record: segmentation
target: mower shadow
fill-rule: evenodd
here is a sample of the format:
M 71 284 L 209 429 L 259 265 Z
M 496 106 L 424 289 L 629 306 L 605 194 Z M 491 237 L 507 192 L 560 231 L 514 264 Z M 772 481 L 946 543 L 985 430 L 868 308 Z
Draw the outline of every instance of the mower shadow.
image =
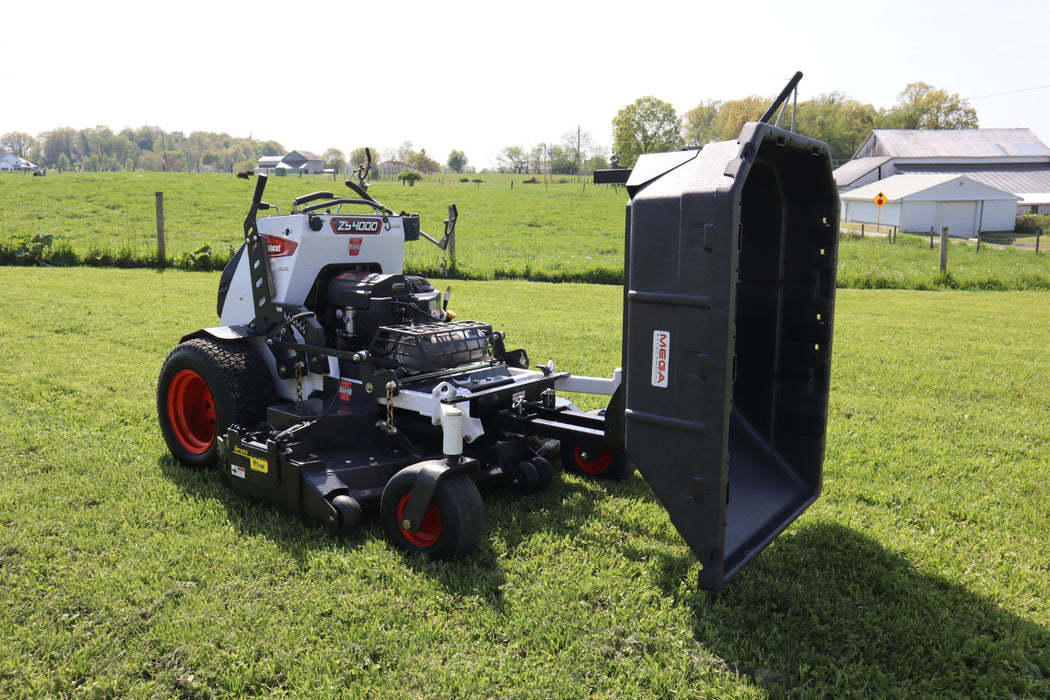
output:
M 485 493 L 486 533 L 474 553 L 461 559 L 437 561 L 421 555 L 411 555 L 388 545 L 393 556 L 401 556 L 406 566 L 437 581 L 452 595 L 479 595 L 497 610 L 503 608 L 502 592 L 506 579 L 501 563 L 507 553 L 514 553 L 536 533 L 547 532 L 555 536 L 572 536 L 593 513 L 598 495 L 608 482 L 586 482 L 558 477 L 551 486 L 538 493 L 523 495 L 495 489 Z M 376 513 L 367 513 L 362 523 L 350 534 L 333 534 L 322 525 L 301 516 L 285 513 L 270 505 L 247 499 L 225 488 L 216 471 L 188 469 L 166 454 L 158 458 L 157 463 L 162 472 L 189 497 L 215 501 L 224 507 L 233 526 L 243 533 L 267 538 L 293 558 L 304 563 L 311 548 L 330 548 L 334 542 L 348 553 L 358 550 L 375 538 L 387 540 Z
M 691 614 L 694 637 L 736 671 L 748 675 L 775 696 L 930 697 L 1050 697 L 1050 630 L 1005 611 L 961 585 L 918 572 L 909 561 L 859 532 L 834 523 L 807 525 L 784 535 L 720 593 L 695 592 L 683 600 Z M 684 565 L 677 557 L 663 562 L 663 573 L 680 572 Z
M 314 523 L 303 517 L 284 512 L 271 505 L 247 499 L 231 491 L 221 483 L 219 473 L 214 470 L 199 470 L 185 467 L 166 454 L 158 458 L 157 463 L 163 473 L 189 497 L 213 501 L 222 505 L 226 510 L 232 525 L 240 532 L 264 537 L 280 547 L 285 552 L 300 562 L 305 562 L 305 554 L 311 543 L 316 543 L 318 547 L 330 545 L 333 540 L 338 541 L 349 551 L 359 548 L 366 539 L 367 521 L 354 532 L 347 535 L 333 535 L 320 523 Z

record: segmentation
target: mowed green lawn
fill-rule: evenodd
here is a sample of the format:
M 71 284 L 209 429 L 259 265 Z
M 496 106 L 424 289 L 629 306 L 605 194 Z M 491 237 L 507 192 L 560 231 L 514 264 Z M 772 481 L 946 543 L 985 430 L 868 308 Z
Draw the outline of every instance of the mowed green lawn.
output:
M 420 214 L 423 231 L 440 239 L 451 203 L 458 209 L 456 262 L 460 276 L 492 279 L 497 276 L 606 279 L 623 275 L 623 212 L 627 199 L 626 190 L 588 184 L 587 178 L 559 178 L 558 182 L 524 184 L 532 175 L 434 175 L 410 188 L 391 178 L 373 181 L 369 193 L 393 210 Z M 243 180 L 228 174 L 167 173 L 52 173 L 45 177 L 0 176 L 0 245 L 19 236 L 53 235 L 53 247 L 71 250 L 78 258 L 89 262 L 105 256 L 130 262 L 156 259 L 156 192 L 163 192 L 167 257 L 173 260 L 209 245 L 214 256 L 225 261 L 243 241 L 243 224 L 257 180 Z M 356 197 L 339 176 L 269 177 L 264 198 L 286 215 L 294 198 L 311 192 L 328 191 L 339 197 Z M 407 247 L 406 262 L 417 270 L 449 269 L 451 257 L 423 240 Z M 367 214 L 368 209 L 357 207 L 343 210 Z M 483 182 L 459 182 L 464 177 Z
M 460 561 L 434 562 L 405 555 L 388 544 L 374 521 L 345 537 L 228 493 L 214 474 L 188 471 L 168 459 L 155 421 L 154 392 L 160 363 L 181 334 L 214 323 L 215 273 L 0 267 L 0 460 L 6 472 L 0 487 L 0 697 L 492 697 L 496 698 L 805 697 L 1049 697 L 1050 693 L 1050 368 L 1050 293 L 842 291 L 838 299 L 825 483 L 822 498 L 728 587 L 716 594 L 696 590 L 697 565 L 640 476 L 612 485 L 563 476 L 548 490 L 528 498 L 494 492 L 486 498 L 487 530 L 477 553 Z M 553 357 L 564 370 L 604 375 L 618 364 L 621 288 L 505 282 L 453 282 L 453 307 L 464 317 L 492 320 L 539 362 Z
M 228 174 L 134 173 L 52 173 L 42 178 L 0 174 L 0 260 L 8 259 L 26 237 L 51 236 L 50 258 L 62 265 L 70 258 L 83 263 L 125 266 L 154 266 L 157 260 L 155 192 L 164 192 L 167 259 L 176 266 L 220 268 L 243 240 L 243 223 L 256 182 Z M 423 231 L 440 238 L 450 203 L 458 206 L 455 277 L 475 279 L 517 278 L 544 281 L 576 281 L 620 284 L 623 276 L 624 208 L 628 200 L 626 189 L 589 184 L 586 178 L 563 178 L 526 185 L 531 175 L 472 174 L 468 176 L 433 175 L 411 188 L 389 179 L 373 181 L 370 193 L 394 210 L 420 214 Z M 900 235 L 892 246 L 885 237 L 843 238 L 839 252 L 839 287 L 855 288 L 1012 290 L 1050 289 L 1050 255 L 1027 249 L 1009 249 L 952 242 L 947 275 L 939 273 L 939 253 L 921 236 Z M 269 177 L 265 199 L 288 214 L 293 198 L 320 189 L 351 197 L 340 176 Z M 406 247 L 407 268 L 421 274 L 449 274 L 452 256 L 422 240 Z M 192 258 L 194 252 L 208 247 L 209 259 Z

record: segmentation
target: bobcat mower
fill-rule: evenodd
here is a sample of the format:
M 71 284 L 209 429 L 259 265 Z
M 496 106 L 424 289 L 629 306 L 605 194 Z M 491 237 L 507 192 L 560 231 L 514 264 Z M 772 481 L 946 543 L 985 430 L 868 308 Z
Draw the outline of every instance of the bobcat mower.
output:
M 372 198 L 363 182 L 347 181 L 347 197 L 319 191 L 296 198 L 285 215 L 263 199 L 267 178 L 259 176 L 244 227 L 245 243 L 220 277 L 217 326 L 185 335 L 164 362 L 158 381 L 158 422 L 174 458 L 191 467 L 219 467 L 223 482 L 238 494 L 320 520 L 337 532 L 351 531 L 367 513 L 377 514 L 392 542 L 406 550 L 438 557 L 464 556 L 480 543 L 484 528 L 483 489 L 499 487 L 530 493 L 556 479 L 556 465 L 587 476 L 624 479 L 639 469 L 702 564 L 700 587 L 717 590 L 814 501 L 820 490 L 827 408 L 836 262 L 838 202 L 827 145 L 760 122 L 746 125 L 738 139 L 691 150 L 642 156 L 634 169 L 596 173 L 596 181 L 623 183 L 628 190 L 622 368 L 608 378 L 577 377 L 548 364 L 533 366 L 525 350 L 508 348 L 506 335 L 486 323 L 454 318 L 440 289 L 403 269 L 405 243 L 425 238 L 443 247 L 456 228 L 454 205 L 440 241 L 422 232 L 418 216 L 395 212 Z M 562 395 L 568 391 L 608 396 L 606 410 L 584 413 Z

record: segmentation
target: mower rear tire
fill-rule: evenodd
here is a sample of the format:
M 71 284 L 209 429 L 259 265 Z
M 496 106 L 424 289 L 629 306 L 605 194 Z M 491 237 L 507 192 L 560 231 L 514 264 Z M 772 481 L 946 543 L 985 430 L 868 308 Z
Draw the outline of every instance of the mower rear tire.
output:
M 623 450 L 615 450 L 604 448 L 594 448 L 585 446 L 578 443 L 572 443 L 563 441 L 560 448 L 560 456 L 564 470 L 588 477 L 622 481 L 630 477 L 635 471 L 634 465 Z
M 484 505 L 477 486 L 466 473 L 460 472 L 445 475 L 439 482 L 420 528 L 415 533 L 402 527 L 403 516 L 418 474 L 410 467 L 399 471 L 387 484 L 381 497 L 380 518 L 391 541 L 399 547 L 411 553 L 425 554 L 433 558 L 444 559 L 468 554 L 480 543 L 484 525 Z
M 233 423 L 250 429 L 266 418 L 266 408 L 276 401 L 276 390 L 268 368 L 262 358 L 246 342 L 226 341 L 213 338 L 193 338 L 178 345 L 168 356 L 163 365 L 158 379 L 157 398 L 158 417 L 163 436 L 171 454 L 184 465 L 196 468 L 214 467 L 217 461 L 217 437 Z

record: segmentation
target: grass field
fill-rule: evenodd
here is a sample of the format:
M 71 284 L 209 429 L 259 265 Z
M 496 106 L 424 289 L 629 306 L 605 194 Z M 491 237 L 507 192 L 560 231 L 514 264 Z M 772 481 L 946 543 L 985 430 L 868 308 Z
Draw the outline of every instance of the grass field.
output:
M 41 179 L 16 175 L 0 176 L 0 261 L 13 261 L 21 239 L 52 235 L 49 261 L 59 264 L 68 259 L 109 266 L 142 266 L 156 263 L 155 192 L 164 191 L 167 257 L 179 267 L 220 268 L 243 239 L 242 225 L 255 183 L 224 174 L 162 173 L 53 173 Z M 453 175 L 433 176 L 411 188 L 389 180 L 376 181 L 369 192 L 393 209 L 420 213 L 424 230 L 440 237 L 449 204 L 458 204 L 456 277 L 471 279 L 517 278 L 543 281 L 622 282 L 625 190 L 593 185 L 578 179 L 524 185 L 525 176 L 487 174 L 467 176 L 468 183 Z M 1025 250 L 952 243 L 947 274 L 939 273 L 939 252 L 924 237 L 901 235 L 892 246 L 885 237 L 843 238 L 840 248 L 839 287 L 852 288 L 1015 290 L 1050 289 L 1050 256 Z M 286 213 L 291 200 L 300 194 L 324 189 L 350 193 L 341 183 L 328 176 L 270 177 L 265 198 Z M 447 273 L 452 260 L 425 241 L 409 245 L 406 264 L 413 271 L 430 275 Z M 210 255 L 192 255 L 208 245 Z
M 497 698 L 1050 697 L 1050 413 L 1047 400 L 1050 294 L 843 290 L 838 299 L 824 492 L 820 500 L 726 589 L 716 594 L 696 591 L 697 564 L 641 478 L 608 485 L 565 476 L 538 496 L 488 496 L 486 534 L 477 552 L 464 560 L 438 563 L 406 556 L 388 545 L 374 521 L 345 538 L 234 496 L 212 474 L 187 471 L 168 459 L 155 420 L 154 391 L 160 363 L 181 334 L 213 323 L 215 273 L 1 267 L 0 324 L 0 458 L 7 471 L 0 488 L 0 697 L 493 697 Z M 618 362 L 620 287 L 502 282 L 453 282 L 453 307 L 463 316 L 493 321 L 538 361 L 553 357 L 564 370 L 605 376 Z
M 552 280 L 586 277 L 599 281 L 622 277 L 624 190 L 595 186 L 577 178 L 558 183 L 523 184 L 529 176 L 469 175 L 484 182 L 460 182 L 460 176 L 433 176 L 411 188 L 392 180 L 375 181 L 369 193 L 396 211 L 420 213 L 423 230 L 439 239 L 450 203 L 458 205 L 457 260 L 460 276 L 480 278 L 544 276 Z M 42 178 L 0 177 L 0 244 L 17 236 L 53 235 L 55 249 L 66 249 L 89 262 L 104 256 L 117 261 L 156 260 L 155 192 L 164 191 L 166 250 L 173 260 L 209 245 L 219 265 L 243 242 L 243 223 L 256 182 L 219 174 L 169 173 L 59 173 Z M 269 177 L 265 199 L 287 214 L 293 198 L 312 191 L 326 190 L 342 196 L 352 196 L 341 178 L 334 181 L 331 176 Z M 442 252 L 424 241 L 408 246 L 407 263 L 419 270 L 433 270 L 450 263 Z

